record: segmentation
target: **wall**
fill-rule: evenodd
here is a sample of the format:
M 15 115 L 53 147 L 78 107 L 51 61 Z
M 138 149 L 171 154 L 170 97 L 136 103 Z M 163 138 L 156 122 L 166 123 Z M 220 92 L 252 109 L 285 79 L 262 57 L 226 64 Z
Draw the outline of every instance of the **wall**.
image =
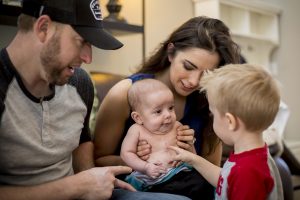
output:
M 0 25 L 0 48 L 7 46 L 9 43 L 13 38 L 16 33 L 17 29 L 16 27 L 10 26 L 6 26 Z
M 300 43 L 300 26 L 299 19 L 300 15 L 299 11 L 300 5 L 300 1 L 296 0 L 287 0 L 283 1 L 279 0 L 265 0 L 266 2 L 273 3 L 277 5 L 282 8 L 282 12 L 280 18 L 280 47 L 275 51 L 273 56 L 273 60 L 278 62 L 278 73 L 277 77 L 282 85 L 282 97 L 286 104 L 288 105 L 291 112 L 289 120 L 286 129 L 285 138 L 288 140 L 296 140 L 300 141 L 300 135 L 297 130 L 300 130 L 300 122 L 299 124 L 300 116 L 300 94 L 298 86 L 300 85 L 300 81 L 299 77 L 300 71 L 299 61 Z
M 116 36 L 124 45 L 121 49 L 117 50 L 112 50 L 110 51 L 93 48 L 93 62 L 89 65 L 84 65 L 85 68 L 90 71 L 101 71 L 126 75 L 131 74 L 134 70 L 142 61 L 142 46 L 143 42 L 142 38 L 142 34 L 127 34 L 129 35 Z M 122 16 L 126 19 L 128 23 L 138 25 L 142 25 L 142 0 L 120 0 L 121 4 L 123 5 L 120 14 Z M 108 15 L 108 12 L 105 6 L 109 0 L 101 0 L 100 5 L 102 9 L 102 13 L 104 17 Z
M 178 26 L 193 16 L 193 5 L 191 0 L 145 0 L 145 47 L 146 57 L 150 55 L 159 44 L 161 42 L 166 39 L 169 34 Z M 125 75 L 133 73 L 141 63 L 143 58 L 142 55 L 142 34 L 133 34 L 125 36 L 116 36 L 120 41 L 124 43 L 124 47 L 116 51 L 106 51 L 95 49 L 93 51 L 93 61 L 91 65 L 85 65 L 86 69 L 93 71 L 101 70 L 102 71 L 121 74 Z M 122 0 L 120 1 L 123 5 L 121 12 L 121 16 L 126 16 L 127 21 L 130 23 L 140 25 L 142 24 L 142 0 Z M 101 2 L 103 14 L 105 17 L 107 14 L 105 7 L 107 0 Z

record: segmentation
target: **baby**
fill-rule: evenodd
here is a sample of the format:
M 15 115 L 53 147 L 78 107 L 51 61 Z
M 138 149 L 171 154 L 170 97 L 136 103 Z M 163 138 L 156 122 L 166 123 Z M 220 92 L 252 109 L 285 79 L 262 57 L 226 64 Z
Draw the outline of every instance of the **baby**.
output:
M 171 178 L 175 174 L 183 170 L 187 170 L 191 167 L 185 164 L 174 167 L 174 162 L 171 155 L 175 155 L 175 151 L 168 148 L 170 146 L 176 146 L 177 128 L 182 124 L 176 120 L 176 118 L 173 93 L 171 91 L 166 85 L 159 81 L 154 79 L 144 79 L 136 82 L 132 85 L 128 93 L 128 100 L 132 110 L 131 116 L 136 123 L 131 126 L 122 144 L 121 151 L 121 158 L 131 167 L 136 171 L 126 178 L 126 181 L 132 184 L 137 190 L 146 190 L 152 185 L 161 183 Z M 145 161 L 139 158 L 136 153 L 139 140 L 145 140 L 152 146 L 150 157 Z

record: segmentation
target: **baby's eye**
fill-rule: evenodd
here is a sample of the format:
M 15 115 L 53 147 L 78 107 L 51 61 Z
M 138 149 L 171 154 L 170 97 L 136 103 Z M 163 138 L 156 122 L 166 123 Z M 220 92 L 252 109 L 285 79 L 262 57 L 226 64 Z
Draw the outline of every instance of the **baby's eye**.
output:
M 161 110 L 157 110 L 153 113 L 158 114 L 162 113 L 161 112 Z
M 174 105 L 173 105 L 169 107 L 170 112 L 171 111 L 174 110 Z

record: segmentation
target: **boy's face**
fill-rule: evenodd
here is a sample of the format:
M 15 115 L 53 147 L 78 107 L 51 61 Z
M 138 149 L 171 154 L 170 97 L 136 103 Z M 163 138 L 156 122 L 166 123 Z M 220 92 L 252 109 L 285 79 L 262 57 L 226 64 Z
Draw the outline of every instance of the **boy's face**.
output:
M 209 110 L 211 111 L 211 112 L 213 116 L 213 128 L 217 136 L 225 143 L 229 145 L 231 145 L 231 141 L 230 138 L 231 134 L 229 131 L 228 123 L 227 119 L 224 114 L 221 114 L 214 105 L 213 102 L 212 97 L 211 99 L 208 93 Z
M 164 90 L 159 90 L 154 92 L 150 92 L 145 95 L 144 96 L 142 104 L 140 107 L 138 112 L 143 123 L 143 126 L 151 132 L 159 134 L 169 132 L 173 127 L 176 120 L 176 116 L 175 112 L 174 101 L 173 95 L 171 91 L 163 89 Z

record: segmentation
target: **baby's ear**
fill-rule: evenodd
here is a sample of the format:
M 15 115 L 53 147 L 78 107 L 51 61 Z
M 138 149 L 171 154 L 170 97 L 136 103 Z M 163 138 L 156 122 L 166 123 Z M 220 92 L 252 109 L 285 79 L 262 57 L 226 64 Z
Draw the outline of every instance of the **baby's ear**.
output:
M 143 122 L 138 112 L 134 111 L 131 113 L 131 115 L 132 119 L 138 124 L 142 125 L 143 123 Z

